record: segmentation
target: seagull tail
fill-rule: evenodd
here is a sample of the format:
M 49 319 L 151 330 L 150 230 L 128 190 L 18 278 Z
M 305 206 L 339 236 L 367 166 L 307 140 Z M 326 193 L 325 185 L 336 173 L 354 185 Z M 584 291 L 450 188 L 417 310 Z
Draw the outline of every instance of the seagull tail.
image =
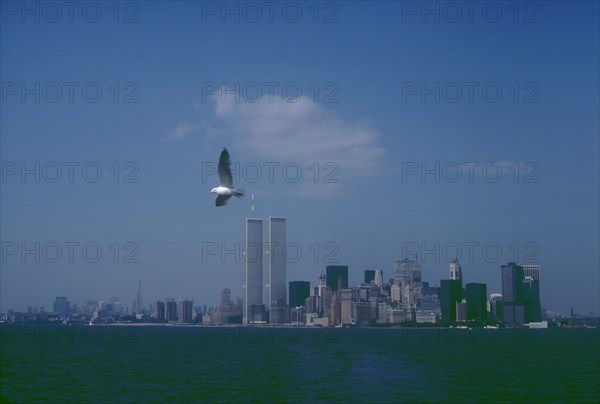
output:
M 239 198 L 245 195 L 245 190 L 241 189 L 237 189 L 233 191 L 233 195 Z

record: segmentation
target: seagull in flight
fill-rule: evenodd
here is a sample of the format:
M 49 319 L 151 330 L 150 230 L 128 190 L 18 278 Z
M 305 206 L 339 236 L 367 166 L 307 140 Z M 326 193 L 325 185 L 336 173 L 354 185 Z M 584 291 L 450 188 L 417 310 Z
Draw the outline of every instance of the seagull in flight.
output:
M 209 193 L 215 193 L 218 195 L 215 202 L 217 207 L 224 206 L 232 195 L 239 197 L 244 195 L 244 191 L 234 189 L 233 186 L 232 176 L 230 166 L 231 166 L 231 162 L 229 154 L 226 148 L 223 148 L 220 156 L 218 168 L 218 172 L 220 180 L 220 185 L 212 189 Z

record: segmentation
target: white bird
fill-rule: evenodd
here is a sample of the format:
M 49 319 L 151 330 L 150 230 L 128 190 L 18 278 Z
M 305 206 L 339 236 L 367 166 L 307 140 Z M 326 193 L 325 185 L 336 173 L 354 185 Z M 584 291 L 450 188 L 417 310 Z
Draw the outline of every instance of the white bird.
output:
M 224 206 L 228 200 L 232 195 L 239 197 L 243 196 L 244 194 L 243 190 L 237 190 L 233 188 L 233 184 L 231 172 L 231 162 L 229 154 L 226 148 L 223 148 L 220 156 L 218 168 L 218 172 L 220 180 L 220 186 L 213 188 L 209 193 L 215 193 L 218 195 L 216 199 L 216 206 Z

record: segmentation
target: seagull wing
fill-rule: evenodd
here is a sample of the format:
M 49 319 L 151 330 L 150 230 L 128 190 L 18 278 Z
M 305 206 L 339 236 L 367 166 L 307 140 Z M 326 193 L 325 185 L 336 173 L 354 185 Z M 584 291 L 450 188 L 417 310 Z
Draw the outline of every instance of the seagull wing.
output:
M 220 180 L 220 185 L 228 188 L 232 188 L 233 184 L 231 172 L 230 168 L 231 162 L 229 154 L 226 148 L 224 148 L 220 156 L 218 168 L 218 172 Z
M 217 207 L 226 205 L 227 200 L 232 196 L 230 195 L 218 195 L 215 202 Z

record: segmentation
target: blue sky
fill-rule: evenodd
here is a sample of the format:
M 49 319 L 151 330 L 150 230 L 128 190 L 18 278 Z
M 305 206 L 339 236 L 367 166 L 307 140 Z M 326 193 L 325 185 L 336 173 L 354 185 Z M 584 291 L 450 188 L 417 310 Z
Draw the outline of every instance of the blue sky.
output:
M 223 250 L 240 251 L 244 218 L 252 216 L 250 193 L 255 195 L 255 217 L 286 216 L 287 238 L 302 255 L 288 264 L 288 280 L 316 280 L 329 258 L 350 266 L 350 284 L 359 284 L 365 269 L 381 268 L 390 279 L 393 261 L 417 246 L 425 280 L 435 284 L 448 276 L 448 258 L 459 244 L 465 282 L 487 282 L 488 293 L 500 292 L 500 264 L 515 260 L 536 260 L 541 266 L 542 306 L 553 311 L 599 312 L 599 62 L 598 2 L 558 2 L 490 3 L 477 4 L 471 18 L 464 2 L 457 22 L 446 3 L 426 3 L 435 14 L 422 14 L 421 2 L 320 3 L 318 18 L 312 3 L 280 3 L 269 22 L 267 6 L 259 2 L 260 20 L 244 2 L 122 2 L 117 19 L 109 3 L 81 3 L 71 16 L 63 7 L 60 18 L 40 3 L 3 2 L 0 46 L 2 190 L 0 200 L 2 255 L 0 310 L 23 310 L 29 305 L 50 307 L 56 295 L 81 303 L 117 296 L 130 304 L 141 278 L 146 302 L 165 297 L 194 298 L 196 304 L 217 304 L 220 289 L 230 287 L 233 296 L 241 296 L 242 262 L 239 254 L 219 255 Z M 212 171 L 224 146 L 241 169 L 237 185 L 249 194 L 217 210 L 209 191 L 219 181 Z M 97 262 L 87 262 L 81 251 L 88 242 L 103 252 Z M 33 254 L 21 256 L 22 247 L 32 249 L 40 242 L 40 263 Z M 39 183 L 31 173 L 21 177 L 23 167 L 35 170 L 39 161 Z M 207 256 L 206 249 L 217 245 L 220 253 Z M 420 172 L 439 168 L 439 178 Z M 68 245 L 74 246 L 73 263 L 68 259 Z M 52 183 L 57 164 L 62 177 Z M 62 256 L 52 262 L 58 243 Z M 99 166 L 103 177 L 91 182 Z M 138 262 L 123 262 L 129 252 Z M 458 166 L 463 176 L 452 182 Z M 68 177 L 69 163 L 73 169 L 73 182 Z M 227 6 L 234 14 L 220 13 Z

